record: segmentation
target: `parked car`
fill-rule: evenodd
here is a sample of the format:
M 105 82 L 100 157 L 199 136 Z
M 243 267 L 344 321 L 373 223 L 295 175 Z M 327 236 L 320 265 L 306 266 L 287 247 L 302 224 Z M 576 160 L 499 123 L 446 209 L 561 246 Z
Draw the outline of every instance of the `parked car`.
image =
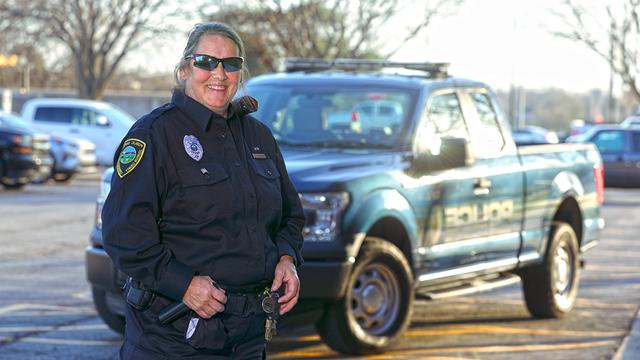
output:
M 51 152 L 54 163 L 50 174 L 50 178 L 57 182 L 68 182 L 75 174 L 82 173 L 89 173 L 98 171 L 96 164 L 96 146 L 90 141 L 79 138 L 66 138 L 59 136 L 51 136 Z
M 625 127 L 634 126 L 640 126 L 640 115 L 636 115 L 628 117 L 621 122 L 621 126 Z
M 33 160 L 36 165 L 36 171 L 31 177 L 31 182 L 42 182 L 48 179 L 53 167 L 53 159 L 51 156 L 51 147 L 50 136 L 33 130 L 19 115 L 3 111 L 0 111 L 0 127 L 12 131 L 22 131 L 31 135 L 32 141 L 32 146 L 33 150 L 32 154 Z M 20 188 L 22 181 L 16 181 L 14 188 Z
M 94 143 L 96 147 L 96 160 L 99 165 L 112 165 L 114 153 L 120 142 L 135 120 L 131 115 L 112 104 L 104 102 L 79 99 L 36 98 L 27 101 L 22 108 L 22 115 L 24 119 L 32 123 L 40 129 L 52 135 L 67 138 L 81 138 L 86 139 Z
M 559 138 L 557 133 L 542 127 L 533 125 L 529 125 L 513 130 L 513 138 L 517 146 L 533 145 L 550 144 L 555 144 L 559 143 Z
M 593 127 L 585 133 L 577 136 L 568 138 L 566 142 L 577 143 L 594 143 L 599 150 L 603 160 L 604 168 L 604 180 L 605 186 L 616 187 L 640 187 L 640 127 L 628 126 L 623 127 L 614 125 L 598 125 Z
M 7 189 L 19 189 L 41 176 L 45 176 L 50 172 L 53 161 L 49 153 L 50 149 L 50 140 L 48 135 L 38 134 L 29 129 L 17 115 L 5 112 L 0 112 L 0 183 Z
M 354 115 L 351 124 L 352 131 L 357 132 L 383 131 L 389 133 L 396 131 L 402 120 L 404 111 L 404 107 L 408 105 L 401 99 L 396 100 L 390 99 L 376 99 L 362 102 L 355 105 L 352 111 Z
M 322 339 L 336 351 L 352 354 L 382 352 L 398 340 L 411 321 L 414 297 L 435 299 L 489 289 L 522 281 L 525 304 L 533 317 L 555 318 L 567 315 L 576 303 L 582 253 L 597 244 L 604 222 L 600 213 L 603 196 L 601 158 L 594 144 L 562 144 L 546 147 L 516 147 L 492 89 L 480 82 L 448 77 L 445 64 L 380 62 L 364 60 L 348 60 L 349 68 L 340 67 L 345 61 L 307 60 L 292 72 L 259 76 L 247 81 L 246 92 L 259 100 L 260 108 L 254 116 L 268 126 L 277 138 L 291 178 L 300 195 L 307 219 L 304 229 L 303 264 L 299 270 L 301 285 L 300 301 L 294 310 L 298 315 L 308 310 L 318 313 L 316 327 Z M 87 274 L 99 314 L 112 329 L 122 330 L 124 303 L 120 290 L 126 276 L 116 270 L 102 246 L 100 207 L 109 190 L 112 168 L 104 174 L 90 246 L 86 250 Z M 351 108 L 372 98 L 399 102 L 403 106 L 397 132 L 373 131 L 367 133 L 331 128 L 326 120 L 329 113 Z M 405 76 L 380 73 L 364 74 L 358 71 L 360 64 L 364 70 L 401 65 L 424 71 L 424 76 Z M 250 162 L 250 170 L 259 166 Z

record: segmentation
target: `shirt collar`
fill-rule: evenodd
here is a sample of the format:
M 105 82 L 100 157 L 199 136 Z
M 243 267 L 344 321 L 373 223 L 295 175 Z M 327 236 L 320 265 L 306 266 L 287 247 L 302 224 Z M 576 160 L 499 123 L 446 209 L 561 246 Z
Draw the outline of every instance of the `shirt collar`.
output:
M 210 126 L 212 119 L 218 121 L 223 121 L 227 120 L 220 115 L 212 111 L 197 101 L 187 95 L 181 90 L 175 90 L 173 93 L 171 102 L 184 112 L 199 125 L 205 132 Z M 233 107 L 230 105 L 228 112 L 228 118 L 231 118 L 234 112 Z

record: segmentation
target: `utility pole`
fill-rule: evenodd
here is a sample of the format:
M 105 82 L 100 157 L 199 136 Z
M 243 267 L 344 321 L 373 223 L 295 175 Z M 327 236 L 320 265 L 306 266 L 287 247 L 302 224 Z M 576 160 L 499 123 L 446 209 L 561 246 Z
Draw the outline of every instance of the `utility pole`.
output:
M 613 33 L 614 29 L 610 28 L 609 35 L 610 33 L 609 46 L 610 44 L 609 55 L 609 64 L 610 72 L 608 88 L 608 96 L 607 107 L 605 111 L 605 122 L 613 122 L 612 115 L 613 117 L 613 106 L 614 108 L 613 99 L 613 87 L 614 69 L 613 65 L 615 52 L 614 51 L 614 37 Z

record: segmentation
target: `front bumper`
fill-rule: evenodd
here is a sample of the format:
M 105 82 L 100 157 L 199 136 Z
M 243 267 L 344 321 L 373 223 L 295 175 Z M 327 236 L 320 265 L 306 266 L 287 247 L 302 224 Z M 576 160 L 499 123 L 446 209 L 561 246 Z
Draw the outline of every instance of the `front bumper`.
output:
M 103 248 L 88 246 L 85 250 L 86 270 L 88 282 L 94 287 L 98 287 L 111 292 L 117 292 L 123 285 L 126 278 L 124 274 L 119 271 L 115 268 L 111 259 Z
M 302 300 L 318 299 L 325 300 L 335 300 L 343 297 L 346 290 L 349 277 L 353 264 L 347 261 L 343 262 L 306 261 L 298 270 L 301 285 L 300 298 Z
M 352 262 L 331 262 L 307 261 L 298 270 L 301 285 L 300 300 L 335 300 L 343 297 L 345 292 L 352 266 Z M 92 246 L 88 246 L 85 251 L 87 279 L 92 286 L 102 288 L 110 292 L 116 292 L 121 288 L 124 283 L 126 276 L 115 268 L 111 259 L 103 248 Z

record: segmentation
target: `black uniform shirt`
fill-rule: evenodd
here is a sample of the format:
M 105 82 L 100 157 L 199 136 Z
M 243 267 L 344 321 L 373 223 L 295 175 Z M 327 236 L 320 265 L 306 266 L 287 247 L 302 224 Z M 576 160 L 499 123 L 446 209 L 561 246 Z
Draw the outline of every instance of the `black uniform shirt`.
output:
M 269 129 L 250 115 L 238 116 L 234 107 L 230 106 L 228 119 L 223 118 L 177 90 L 170 102 L 138 120 L 124 139 L 114 159 L 116 170 L 111 182 L 111 190 L 103 208 L 103 236 L 105 249 L 121 271 L 172 299 L 181 300 L 194 274 L 208 275 L 224 287 L 233 291 L 246 291 L 273 279 L 275 267 L 281 255 L 292 255 L 297 265 L 301 264 L 302 228 L 304 224 L 304 216 L 298 195 L 287 174 L 281 153 Z

